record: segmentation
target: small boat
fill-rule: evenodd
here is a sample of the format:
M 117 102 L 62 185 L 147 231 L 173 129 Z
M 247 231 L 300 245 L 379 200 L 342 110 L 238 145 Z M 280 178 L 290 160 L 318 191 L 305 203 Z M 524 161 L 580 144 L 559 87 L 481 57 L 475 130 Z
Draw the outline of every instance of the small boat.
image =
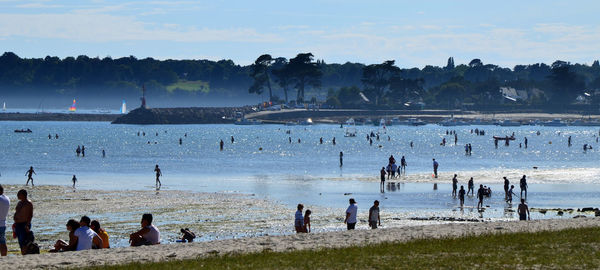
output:
M 234 122 L 235 125 L 261 125 L 262 123 L 262 121 L 255 119 L 251 119 L 241 118 Z
M 309 118 L 305 120 L 298 123 L 301 125 L 307 126 L 308 125 L 313 125 L 313 122 L 311 118 Z
M 289 121 L 284 124 L 287 126 L 296 126 L 297 124 L 297 122 L 295 122 Z
M 76 110 L 76 101 L 77 100 L 73 99 L 73 103 L 71 107 L 69 107 L 69 112 L 75 112 Z
M 510 119 L 506 119 L 502 121 L 498 124 L 501 126 L 507 127 L 508 126 L 521 126 L 521 123 L 519 122 L 511 121 Z
M 120 109 L 120 113 L 123 114 L 127 114 L 126 102 L 124 99 L 122 102 L 122 105 Z
M 345 123 L 347 125 L 355 125 L 355 120 L 352 118 L 348 119 Z
M 31 131 L 28 127 L 28 129 L 24 130 L 26 129 L 14 130 L 15 133 L 32 133 L 32 129 Z
M 415 126 L 422 126 L 427 124 L 427 123 L 417 118 L 410 118 L 406 121 L 408 121 L 410 125 Z
M 569 124 L 572 126 L 600 126 L 600 121 L 596 120 L 594 121 L 576 120 Z
M 460 126 L 469 125 L 469 123 L 457 120 L 453 118 L 452 118 L 439 122 L 438 124 L 442 126 Z
M 558 118 L 556 118 L 556 119 L 542 123 L 543 126 L 549 126 L 560 127 L 568 125 L 560 119 Z
M 7 103 L 3 102 L 3 111 L 6 111 L 6 104 Z
M 513 136 L 503 136 L 505 137 L 499 136 L 493 136 L 493 139 L 496 140 L 515 140 L 515 137 Z

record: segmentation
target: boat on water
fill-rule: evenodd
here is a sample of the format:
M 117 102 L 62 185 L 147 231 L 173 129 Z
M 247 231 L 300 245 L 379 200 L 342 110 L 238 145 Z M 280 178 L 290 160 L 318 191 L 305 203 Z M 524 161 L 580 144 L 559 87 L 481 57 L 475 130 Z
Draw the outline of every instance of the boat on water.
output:
M 297 124 L 297 122 L 289 121 L 284 124 L 287 126 L 296 126 Z
M 498 140 L 515 140 L 515 137 L 513 136 L 493 136 L 493 139 Z
M 32 133 L 32 129 L 31 131 L 28 127 L 28 129 L 24 130 L 26 129 L 14 130 L 15 133 Z
M 309 125 L 313 125 L 313 122 L 311 118 L 307 118 L 306 120 L 302 121 L 299 122 L 300 125 L 304 125 L 305 126 Z
M 347 125 L 354 125 L 356 124 L 354 119 L 353 118 L 349 118 L 345 123 Z
M 126 101 L 124 100 L 122 100 L 122 104 L 120 109 L 120 113 L 123 114 L 127 114 Z
M 77 100 L 73 99 L 73 103 L 71 107 L 69 107 L 69 112 L 75 112 L 76 110 L 76 101 Z
M 408 121 L 410 125 L 415 126 L 422 126 L 427 124 L 426 122 L 421 120 L 417 118 L 409 118 Z
M 521 126 L 521 124 L 520 122 L 512 121 L 509 119 L 505 119 L 499 123 L 500 126 L 507 127 L 517 126 Z
M 234 122 L 235 125 L 261 125 L 262 123 L 262 121 L 255 119 L 251 119 L 241 118 Z
M 440 122 L 438 124 L 442 126 L 462 126 L 469 125 L 469 123 L 457 120 L 453 118 L 449 118 L 451 119 L 447 119 Z
M 376 126 L 385 126 L 386 124 L 385 118 L 384 120 L 383 118 L 378 121 L 379 122 L 377 122 L 372 123 Z
M 7 103 L 3 102 L 3 111 L 6 111 L 6 104 Z
M 600 121 L 596 120 L 590 121 L 580 120 L 576 120 L 572 122 L 568 125 L 575 126 L 600 126 Z
M 556 118 L 551 121 L 543 122 L 542 124 L 543 126 L 547 126 L 560 127 L 568 125 L 560 119 L 558 118 Z

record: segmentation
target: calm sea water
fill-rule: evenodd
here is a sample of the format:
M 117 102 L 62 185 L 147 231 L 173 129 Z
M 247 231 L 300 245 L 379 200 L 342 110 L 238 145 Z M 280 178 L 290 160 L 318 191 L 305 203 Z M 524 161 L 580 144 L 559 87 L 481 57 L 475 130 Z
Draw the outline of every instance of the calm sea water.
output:
M 433 125 L 419 127 L 391 126 L 386 129 L 372 126 L 357 126 L 358 137 L 344 137 L 345 130 L 336 125 L 293 126 L 271 125 L 249 126 L 221 125 L 159 125 L 155 126 L 115 125 L 99 122 L 0 122 L 0 183 L 25 184 L 24 174 L 30 165 L 35 167 L 35 184 L 70 185 L 72 175 L 77 174 L 79 188 L 91 189 L 151 189 L 154 185 L 154 165 L 158 164 L 163 171 L 162 188 L 214 192 L 237 192 L 258 194 L 291 206 L 301 201 L 332 207 L 344 207 L 350 195 L 365 205 L 375 199 L 385 200 L 384 207 L 401 211 L 412 209 L 432 209 L 442 211 L 454 211 L 457 202 L 449 196 L 451 174 L 458 172 L 461 184 L 466 184 L 467 177 L 475 177 L 476 184 L 485 183 L 500 193 L 504 174 L 516 183 L 521 174 L 528 174 L 530 184 L 530 203 L 540 207 L 579 207 L 600 205 L 600 170 L 599 166 L 600 146 L 596 141 L 599 131 L 598 127 L 511 127 L 477 126 L 444 127 Z M 393 154 L 398 161 L 404 154 L 408 163 L 408 176 L 395 182 L 403 182 L 399 189 L 380 193 L 378 179 L 379 169 L 387 164 L 388 157 Z M 517 140 L 506 146 L 501 142 L 495 149 L 491 136 L 496 135 L 507 136 L 514 132 Z M 495 196 L 488 203 L 498 207 L 497 217 L 503 217 L 503 196 Z M 440 162 L 440 179 L 431 179 L 432 157 Z M 77 145 L 85 145 L 87 155 L 83 158 L 75 156 Z M 380 133 L 380 140 L 373 139 L 373 146 L 368 143 L 366 135 L 371 132 Z M 473 144 L 472 156 L 465 155 L 464 143 Z M 486 136 L 478 136 L 470 131 L 475 128 L 484 129 Z M 456 130 L 458 142 L 455 146 L 453 135 L 446 135 L 446 130 Z M 30 128 L 34 133 L 14 133 L 13 130 Z M 344 166 L 339 168 L 339 152 L 344 152 Z M 529 141 L 528 148 L 518 146 L 525 136 Z M 595 149 L 583 152 L 583 143 L 591 144 Z M 573 147 L 566 146 L 568 136 L 572 137 Z M 219 150 L 219 140 L 224 140 L 224 151 Z M 431 187 L 433 182 L 440 183 L 436 192 Z M 447 141 L 446 146 L 439 146 L 444 137 Z M 107 152 L 104 159 L 101 154 L 103 148 Z M 331 144 L 335 136 L 336 145 Z M 231 135 L 236 141 L 231 143 Z

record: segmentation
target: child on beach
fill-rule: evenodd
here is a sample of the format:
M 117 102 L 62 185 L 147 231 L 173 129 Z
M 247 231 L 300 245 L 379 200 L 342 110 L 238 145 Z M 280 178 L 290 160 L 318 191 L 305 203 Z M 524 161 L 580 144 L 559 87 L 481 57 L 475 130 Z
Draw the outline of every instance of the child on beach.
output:
M 369 226 L 373 229 L 377 229 L 379 224 L 380 227 L 381 225 L 380 221 L 379 208 L 379 201 L 375 199 L 374 204 L 369 210 Z
M 305 211 L 304 220 L 304 231 L 305 233 L 309 233 L 311 232 L 311 228 L 310 217 L 311 213 L 312 213 L 310 209 L 308 209 Z
M 513 192 L 514 186 L 515 185 L 511 185 L 510 188 L 507 193 L 507 197 L 506 202 L 510 204 L 512 203 L 512 196 L 515 195 L 517 195 Z
M 295 214 L 295 225 L 296 233 L 300 233 L 304 231 L 304 218 L 302 212 L 303 208 L 303 204 L 298 204 L 296 213 Z
M 195 233 L 194 233 L 188 228 L 183 228 L 180 230 L 183 235 L 182 234 L 181 242 L 185 243 L 186 241 L 189 243 L 193 242 L 196 237 Z

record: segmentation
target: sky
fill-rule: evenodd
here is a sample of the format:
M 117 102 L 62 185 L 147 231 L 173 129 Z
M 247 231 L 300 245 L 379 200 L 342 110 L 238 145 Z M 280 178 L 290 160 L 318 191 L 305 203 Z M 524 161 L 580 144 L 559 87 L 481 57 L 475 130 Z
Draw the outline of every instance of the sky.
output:
M 301 52 L 310 52 L 327 63 L 361 62 L 367 64 L 380 63 L 387 60 L 395 60 L 397 66 L 404 68 L 445 65 L 448 57 L 454 57 L 456 64 L 467 63 L 472 59 L 479 58 L 484 62 L 512 68 L 515 64 L 551 63 L 557 60 L 588 64 L 600 58 L 600 1 L 512 0 L 495 1 L 475 0 L 381 0 L 314 0 L 292 1 L 279 0 L 201 1 L 105 1 L 101 0 L 45 1 L 0 0 L 0 52 L 11 51 L 22 57 L 37 58 L 49 55 L 62 57 L 83 55 L 115 58 L 133 55 L 139 58 L 174 59 L 230 59 L 239 64 L 250 64 L 261 54 L 268 53 L 274 56 L 290 58 Z

